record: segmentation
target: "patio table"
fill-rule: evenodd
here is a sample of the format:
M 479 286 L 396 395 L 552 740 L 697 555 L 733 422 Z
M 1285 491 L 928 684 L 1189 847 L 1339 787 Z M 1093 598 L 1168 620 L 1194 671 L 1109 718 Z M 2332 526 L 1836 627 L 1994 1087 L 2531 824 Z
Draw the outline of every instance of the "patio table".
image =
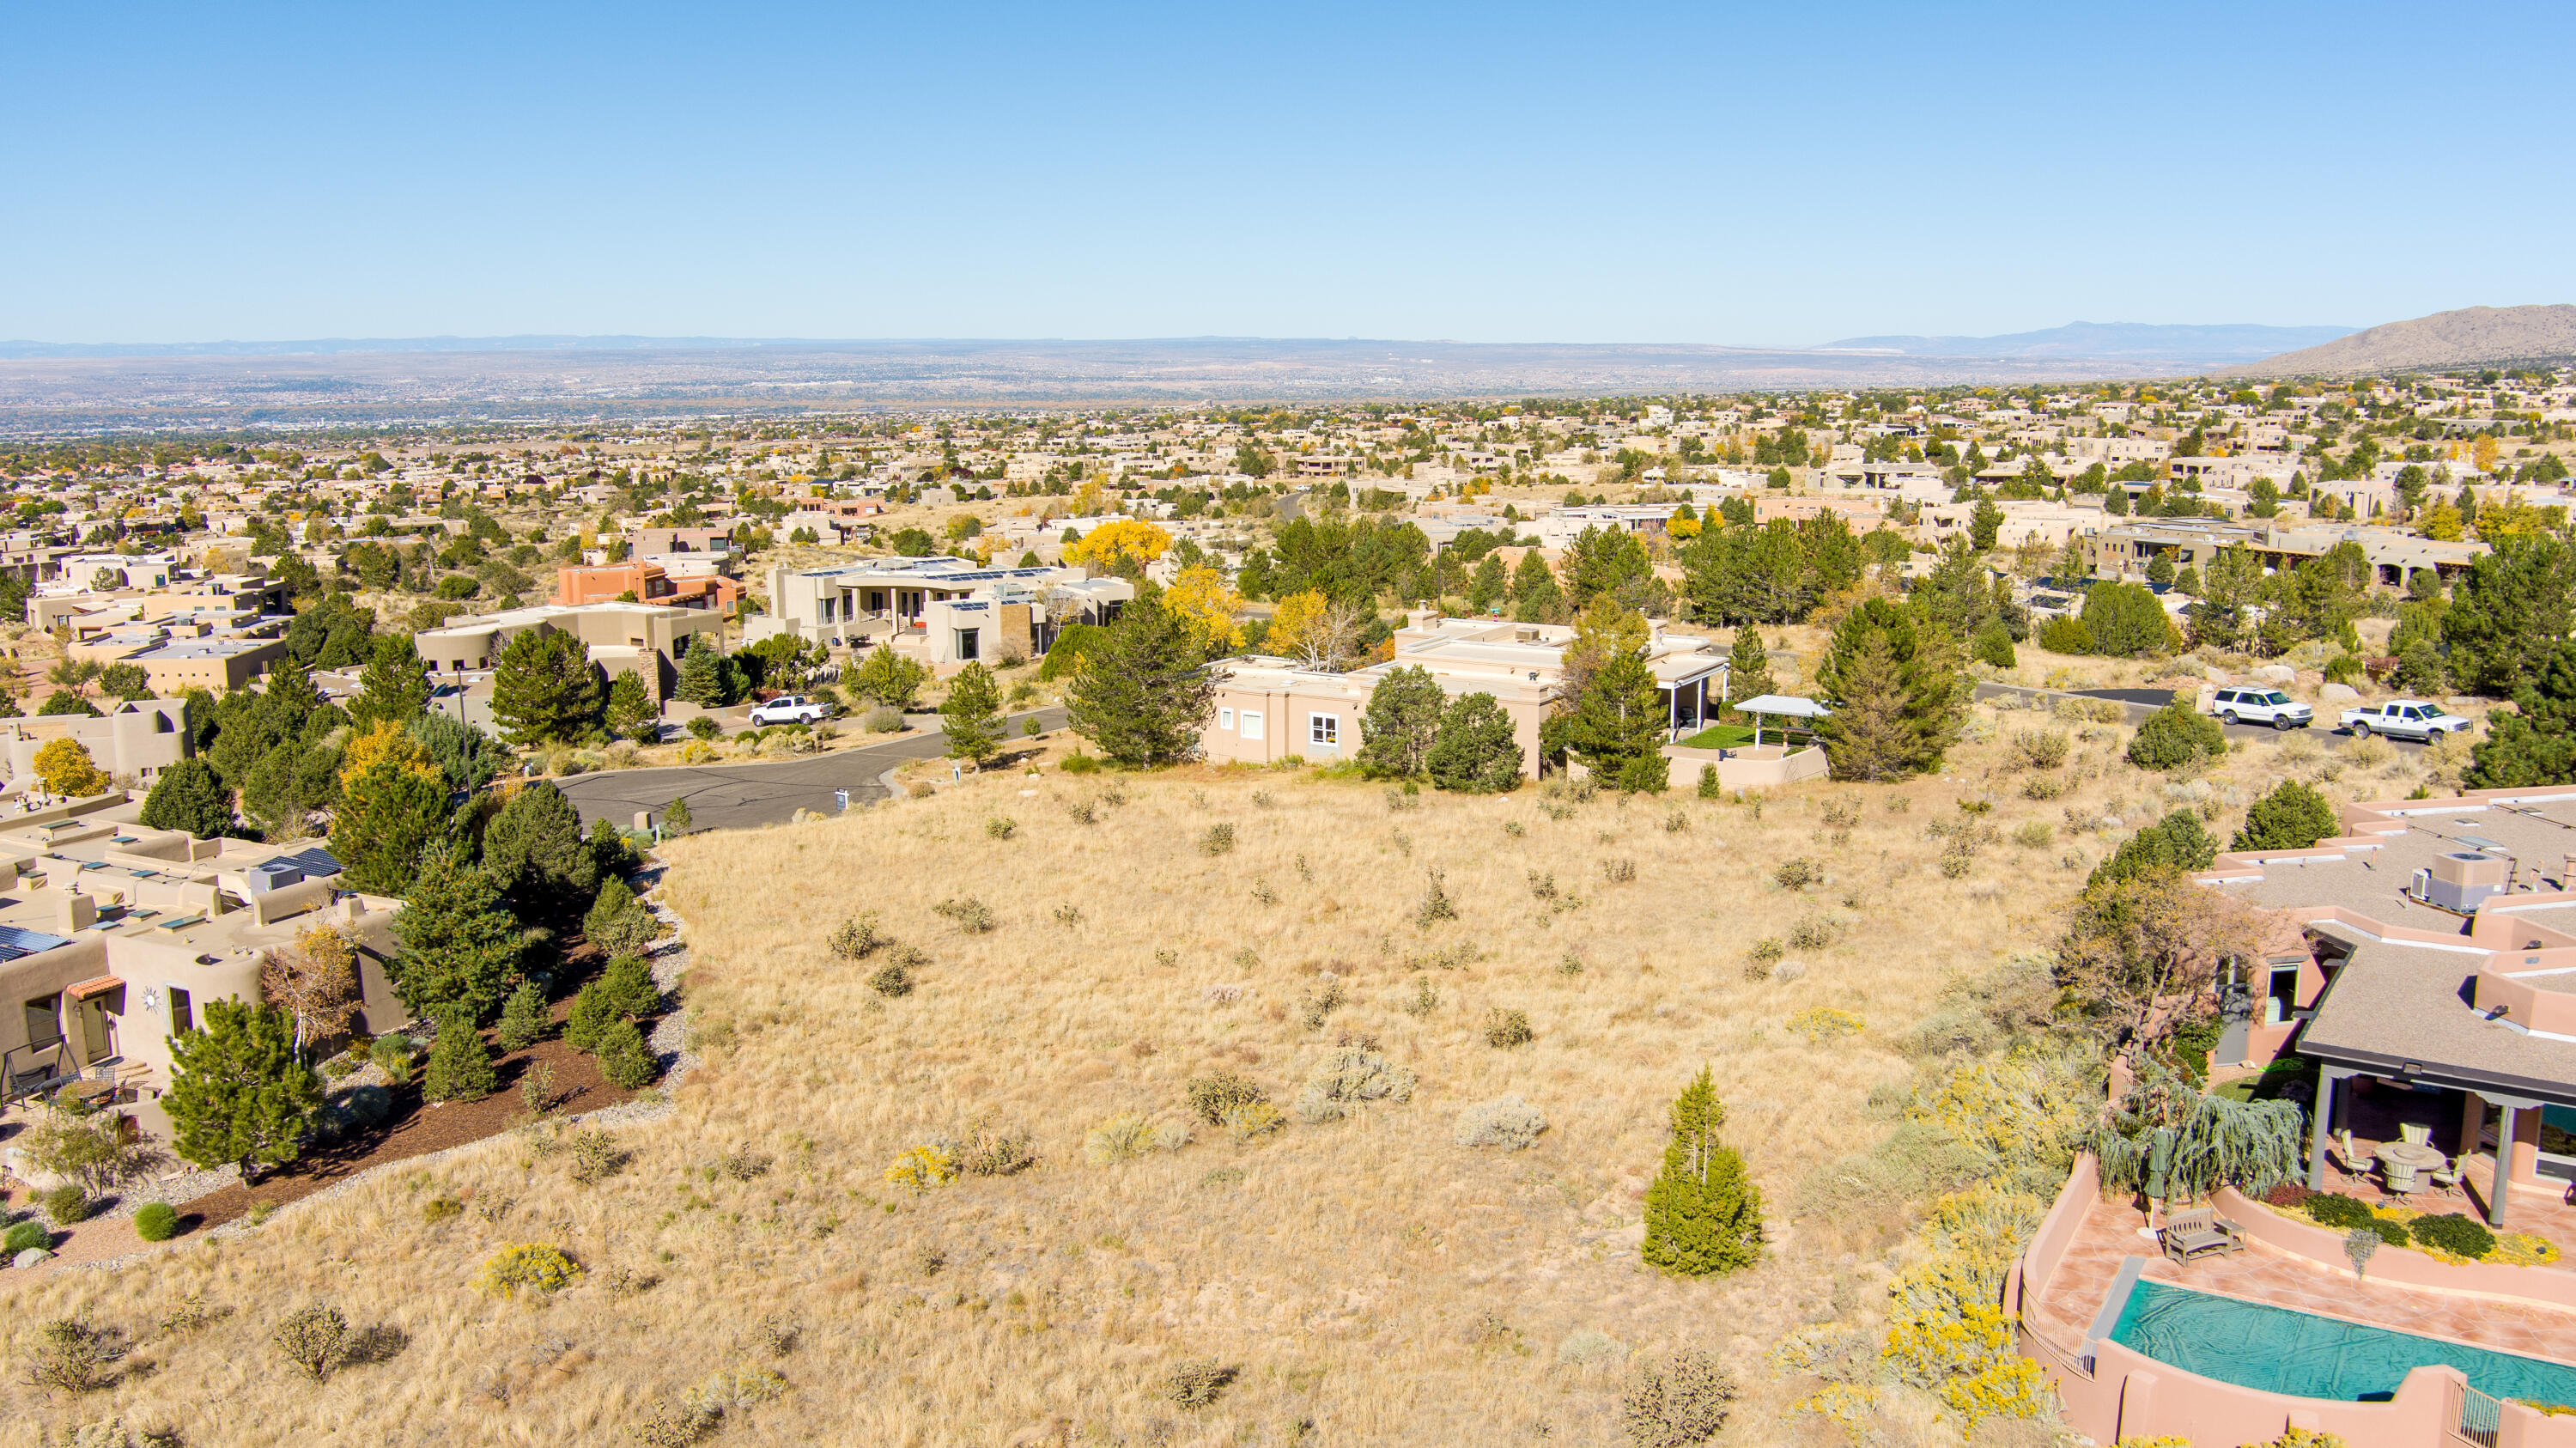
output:
M 2381 1144 L 2377 1155 L 2386 1172 L 2390 1192 L 2401 1194 L 2410 1193 L 2416 1189 L 2416 1179 L 2419 1173 L 2439 1169 L 2447 1164 L 2447 1157 L 2437 1148 L 2428 1145 L 2402 1142 Z

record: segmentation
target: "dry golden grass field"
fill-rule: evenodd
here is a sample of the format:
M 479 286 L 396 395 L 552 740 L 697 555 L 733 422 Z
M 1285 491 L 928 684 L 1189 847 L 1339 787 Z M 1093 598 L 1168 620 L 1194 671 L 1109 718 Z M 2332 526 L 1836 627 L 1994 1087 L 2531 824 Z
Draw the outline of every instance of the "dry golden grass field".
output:
M 676 1088 L 673 1117 L 619 1129 L 624 1169 L 584 1185 L 572 1150 L 522 1131 L 419 1170 L 399 1169 L 234 1238 L 181 1243 L 136 1265 L 0 1283 L 10 1448 L 113 1415 L 192 1445 L 613 1443 L 691 1397 L 733 1403 L 707 1441 L 723 1444 L 1606 1444 L 1618 1441 L 1619 1355 L 1563 1349 L 1585 1331 L 1644 1352 L 1691 1344 L 1723 1355 L 1745 1388 L 1723 1443 L 1840 1443 L 1769 1371 L 1768 1346 L 1804 1322 L 1875 1320 L 1910 1226 L 1906 1207 L 1836 1205 L 1810 1175 L 1885 1135 L 1921 1070 L 1908 1038 L 1949 984 L 2050 939 L 2059 908 L 2121 832 L 2171 806 L 2169 782 L 2121 762 L 2126 728 L 1982 707 L 1948 774 L 1893 786 L 1826 786 L 1754 801 L 1602 796 L 1409 797 L 1311 771 L 996 774 L 847 817 L 673 843 L 663 897 L 690 923 L 689 1008 L 705 1062 Z M 1639 1266 L 1639 1195 L 1660 1161 L 1666 1104 L 1705 1063 L 1769 1205 L 1769 1260 L 1732 1278 L 1674 1281 Z M 1285 1108 L 1339 1041 L 1362 1035 L 1420 1081 L 1412 1096 L 1237 1143 L 1220 1127 L 1111 1166 L 1086 1161 L 1086 1132 L 1123 1112 L 1182 1123 L 1186 1081 L 1218 1067 L 1255 1079 Z M 2439 758 L 2300 736 L 2250 744 L 2193 784 L 2222 830 L 2275 774 L 2294 770 L 2345 796 L 2401 792 Z M 404 1344 L 314 1384 L 270 1345 L 279 1318 L 316 1299 Z M 43 1323 L 71 1317 L 131 1344 L 114 1385 L 71 1398 L 23 1383 Z M 908 1189 L 886 1173 L 907 1148 L 981 1129 L 1033 1137 L 1028 1169 Z M 561 1246 L 584 1270 L 560 1292 L 495 1297 L 474 1285 L 486 1259 L 518 1242 Z M 1461 1108 L 1509 1092 L 1541 1109 L 1548 1129 L 1526 1152 L 1454 1144 Z M 2028 728 L 2074 735 L 2058 798 L 2027 799 L 2009 740 Z M 1958 1443 L 1927 1402 L 1892 1393 L 1880 1413 L 1887 1442 Z M 1210 1404 L 1185 1409 L 1163 1393 L 1175 1365 L 1207 1358 L 1235 1373 Z M 834 926 L 866 910 L 898 945 L 852 964 L 826 948 Z M 1965 874 L 1941 869 L 1964 798 L 1993 801 Z M 1858 1035 L 1812 1042 L 1789 1023 L 1819 1005 L 1859 1017 Z M 865 981 L 906 946 L 920 953 L 909 994 L 883 998 Z M 1533 1041 L 1488 1045 L 1493 1011 L 1526 1012 Z M 991 912 L 983 933 L 934 908 L 970 896 Z M 1760 940 L 1792 942 L 1766 979 L 1746 967 Z M 1803 890 L 1774 881 L 1792 856 L 1822 866 Z M 2045 1442 L 2017 1423 L 1978 1441 Z M 1455 918 L 1423 910 L 1436 878 Z

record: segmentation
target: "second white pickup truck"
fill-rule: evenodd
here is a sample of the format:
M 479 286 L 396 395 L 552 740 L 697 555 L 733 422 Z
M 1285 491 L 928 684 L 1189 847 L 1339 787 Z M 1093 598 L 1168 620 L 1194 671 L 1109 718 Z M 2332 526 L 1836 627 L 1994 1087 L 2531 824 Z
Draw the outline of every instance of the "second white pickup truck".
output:
M 2447 713 L 2438 705 L 2416 700 L 2393 700 L 2384 703 L 2360 706 L 2342 711 L 2340 724 L 2358 737 L 2376 733 L 2392 737 L 2428 742 L 2443 734 L 2467 731 L 2473 727 L 2473 720 Z

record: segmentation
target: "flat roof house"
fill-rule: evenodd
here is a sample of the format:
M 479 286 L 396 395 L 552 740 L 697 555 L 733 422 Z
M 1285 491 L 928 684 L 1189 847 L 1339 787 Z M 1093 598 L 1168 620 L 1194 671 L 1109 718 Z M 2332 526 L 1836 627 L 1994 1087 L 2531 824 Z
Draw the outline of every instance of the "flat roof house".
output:
M 431 675 L 478 673 L 494 669 L 511 639 L 531 629 L 549 629 L 570 634 L 585 645 L 589 659 L 612 677 L 621 671 L 637 674 L 653 698 L 661 700 L 676 681 L 676 663 L 684 638 L 702 637 L 722 646 L 724 616 L 708 610 L 610 601 L 575 606 L 541 605 L 468 618 L 415 634 L 413 642 Z
M 1350 758 L 1362 744 L 1360 722 L 1376 684 L 1394 669 L 1420 665 L 1451 698 L 1479 692 L 1492 695 L 1513 723 L 1526 778 L 1539 773 L 1539 728 L 1563 679 L 1563 652 L 1575 636 L 1572 627 L 1435 617 L 1424 610 L 1395 634 L 1392 660 L 1344 673 L 1305 668 L 1293 659 L 1250 654 L 1219 661 L 1214 711 L 1201 731 L 1202 755 L 1212 763 L 1268 763 L 1296 755 L 1316 764 Z M 1698 728 L 1724 696 L 1728 664 L 1711 639 L 1652 628 L 1646 658 L 1662 693 L 1674 738 Z
M 992 568 L 958 557 L 893 558 L 801 570 L 773 566 L 770 575 L 770 611 L 746 621 L 747 642 L 787 632 L 809 641 L 865 649 L 884 639 L 935 664 L 1042 655 L 1065 625 L 1109 622 L 1135 594 L 1134 585 L 1116 577 L 1092 578 L 1080 567 Z
M 382 969 L 393 944 L 389 923 L 400 902 L 339 889 L 340 865 L 318 846 L 207 840 L 138 825 L 139 798 L 123 790 L 0 822 L 0 1097 L 47 1089 L 72 1077 L 90 1077 L 115 1088 L 156 1095 L 170 1083 L 170 1037 L 198 1028 L 208 1000 L 258 1001 L 262 956 L 317 925 L 329 925 L 354 945 L 361 979 L 358 1029 L 381 1034 L 411 1020 Z

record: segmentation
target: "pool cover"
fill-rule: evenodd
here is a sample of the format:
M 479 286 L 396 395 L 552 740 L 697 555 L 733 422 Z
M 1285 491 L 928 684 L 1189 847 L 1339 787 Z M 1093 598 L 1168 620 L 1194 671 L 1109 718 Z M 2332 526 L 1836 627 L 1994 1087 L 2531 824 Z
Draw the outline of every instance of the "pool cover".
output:
M 2357 1401 L 2389 1399 L 2412 1367 L 2446 1363 L 2461 1370 L 2474 1388 L 2496 1397 L 2557 1404 L 2576 1404 L 2576 1367 L 2263 1305 L 2247 1303 L 2151 1282 L 2137 1282 L 2111 1333 L 2112 1340 L 2156 1360 L 2221 1382 L 2294 1396 Z

